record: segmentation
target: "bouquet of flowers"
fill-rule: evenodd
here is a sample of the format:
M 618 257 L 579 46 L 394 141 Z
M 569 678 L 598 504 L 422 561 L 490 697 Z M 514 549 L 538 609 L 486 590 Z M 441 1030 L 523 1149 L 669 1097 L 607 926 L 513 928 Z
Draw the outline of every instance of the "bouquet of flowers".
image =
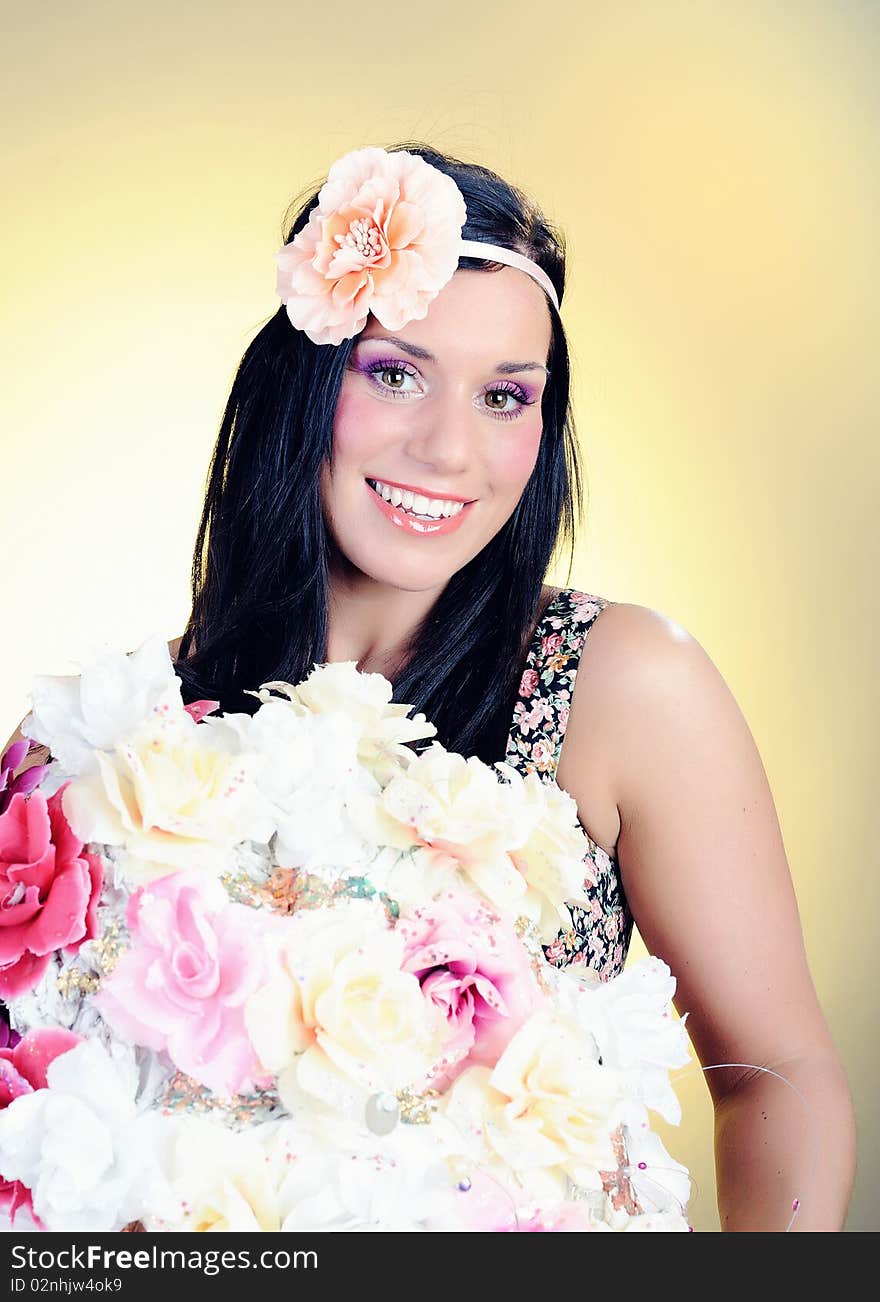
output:
M 131 655 L 109 654 L 74 677 L 37 677 L 24 735 L 49 747 L 52 761 L 11 778 L 29 743 L 9 748 L 0 775 L 0 991 L 9 1022 L 0 1041 L 0 1208 L 16 1225 L 52 1231 L 177 1230 L 687 1230 L 688 1173 L 651 1130 L 649 1109 L 677 1124 L 681 1113 L 668 1073 L 691 1059 L 684 1024 L 671 1015 L 674 978 L 662 960 L 647 957 L 605 983 L 584 967 L 555 968 L 543 953 L 567 919 L 563 902 L 584 900 L 587 844 L 574 801 L 553 782 L 446 751 L 426 717 L 391 701 L 392 684 L 349 663 L 321 664 L 299 685 L 271 681 L 252 693 L 260 703 L 253 714 L 218 713 L 218 702 L 184 704 L 165 642 L 153 638 Z

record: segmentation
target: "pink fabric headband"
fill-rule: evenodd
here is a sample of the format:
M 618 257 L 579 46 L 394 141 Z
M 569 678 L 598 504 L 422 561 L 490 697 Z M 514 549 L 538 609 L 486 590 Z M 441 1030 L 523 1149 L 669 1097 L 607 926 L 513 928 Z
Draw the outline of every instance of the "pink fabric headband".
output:
M 454 180 L 416 154 L 370 146 L 346 154 L 333 164 L 306 226 L 275 255 L 277 271 L 276 288 L 292 324 L 317 344 L 338 344 L 360 332 L 371 312 L 386 329 L 400 329 L 408 322 L 425 318 L 430 303 L 456 271 L 459 257 L 474 257 L 508 265 L 526 273 L 540 285 L 558 314 L 558 295 L 548 275 L 533 259 L 504 246 L 461 238 L 467 215 L 464 198 Z
M 470 240 L 462 240 L 460 246 L 460 256 L 476 257 L 509 265 L 522 271 L 531 276 L 544 290 L 558 314 L 560 307 L 555 287 L 546 272 L 533 260 L 505 246 Z

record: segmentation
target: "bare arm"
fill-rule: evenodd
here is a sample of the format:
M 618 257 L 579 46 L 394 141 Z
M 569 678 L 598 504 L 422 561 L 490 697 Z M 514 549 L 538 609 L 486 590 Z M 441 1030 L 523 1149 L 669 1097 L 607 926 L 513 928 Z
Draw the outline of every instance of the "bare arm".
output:
M 646 949 L 667 961 L 677 981 L 675 1008 L 690 1014 L 686 1026 L 701 1064 L 748 1063 L 776 1070 L 797 1086 L 813 1111 L 818 1148 L 812 1169 L 811 1129 L 798 1095 L 768 1073 L 735 1067 L 705 1073 L 715 1112 L 715 1148 L 719 1209 L 723 1230 L 785 1230 L 796 1196 L 802 1203 L 793 1230 L 841 1230 L 845 1219 L 855 1174 L 855 1125 L 849 1087 L 809 971 L 794 890 L 771 791 L 751 732 L 725 681 L 699 643 L 683 629 L 646 607 L 619 603 L 598 616 L 584 652 L 591 658 L 591 695 L 601 697 L 603 714 L 614 721 L 613 739 L 606 742 L 621 823 L 617 852 L 624 887 Z M 575 690 L 569 725 L 570 771 L 578 772 L 577 751 L 593 743 L 584 728 L 588 707 Z

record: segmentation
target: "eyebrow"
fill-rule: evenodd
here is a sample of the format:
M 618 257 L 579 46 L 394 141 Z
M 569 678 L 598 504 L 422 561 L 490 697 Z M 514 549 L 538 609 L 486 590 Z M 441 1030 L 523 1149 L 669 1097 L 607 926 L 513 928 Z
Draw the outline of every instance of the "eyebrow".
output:
M 361 337 L 358 343 L 380 342 L 393 345 L 417 359 L 433 363 L 437 361 L 436 357 L 427 350 L 420 346 L 392 335 L 371 335 Z M 521 362 L 513 361 L 498 362 L 494 368 L 496 372 L 506 374 L 527 371 L 542 371 L 549 376 L 549 370 L 545 365 L 530 361 Z

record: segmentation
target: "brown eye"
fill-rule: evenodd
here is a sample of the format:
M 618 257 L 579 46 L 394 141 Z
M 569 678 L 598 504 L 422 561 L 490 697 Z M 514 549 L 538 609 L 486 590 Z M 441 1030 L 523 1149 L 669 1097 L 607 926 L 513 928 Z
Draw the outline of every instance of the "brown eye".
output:
M 381 373 L 384 377 L 389 375 L 399 377 L 397 381 L 387 386 L 393 388 L 402 388 L 406 372 L 399 368 L 393 368 L 385 367 Z

